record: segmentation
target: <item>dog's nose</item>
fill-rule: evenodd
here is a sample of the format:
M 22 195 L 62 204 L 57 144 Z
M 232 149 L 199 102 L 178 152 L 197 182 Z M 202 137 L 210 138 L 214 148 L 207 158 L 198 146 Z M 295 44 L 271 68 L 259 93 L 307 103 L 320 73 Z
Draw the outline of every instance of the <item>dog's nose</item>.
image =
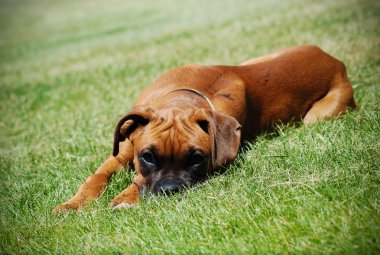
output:
M 179 191 L 182 187 L 183 186 L 176 183 L 165 183 L 160 186 L 159 191 L 160 194 L 165 194 L 167 195 L 175 193 Z

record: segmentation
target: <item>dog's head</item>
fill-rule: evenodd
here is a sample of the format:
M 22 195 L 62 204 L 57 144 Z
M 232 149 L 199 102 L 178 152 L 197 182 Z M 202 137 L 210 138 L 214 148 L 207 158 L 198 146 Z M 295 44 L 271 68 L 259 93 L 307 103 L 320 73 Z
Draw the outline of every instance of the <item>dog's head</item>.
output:
M 127 139 L 133 144 L 134 156 L 133 164 L 140 180 L 138 184 L 143 191 L 148 190 L 154 193 L 171 193 L 192 185 L 205 179 L 212 171 L 234 159 L 237 155 L 240 143 L 241 126 L 234 118 L 214 111 L 196 108 L 184 110 L 176 108 L 157 110 L 142 106 L 134 108 L 118 121 L 115 131 L 113 155 L 117 155 L 119 151 L 119 143 Z

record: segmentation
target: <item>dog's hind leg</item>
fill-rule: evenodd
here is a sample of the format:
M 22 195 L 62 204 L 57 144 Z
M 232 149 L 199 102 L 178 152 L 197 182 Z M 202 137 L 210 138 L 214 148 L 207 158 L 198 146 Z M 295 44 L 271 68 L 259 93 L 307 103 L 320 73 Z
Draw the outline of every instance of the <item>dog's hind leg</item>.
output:
M 344 66 L 341 72 L 337 75 L 333 81 L 331 88 L 325 96 L 319 100 L 314 103 L 310 109 L 306 114 L 304 118 L 304 124 L 308 125 L 313 123 L 321 119 L 328 119 L 333 118 L 345 113 L 349 108 L 357 108 L 357 105 L 353 97 L 353 89 L 347 77 Z
M 72 209 L 77 210 L 85 205 L 89 202 L 99 197 L 113 174 L 121 170 L 128 162 L 133 160 L 133 146 L 127 138 L 125 141 L 120 143 L 119 148 L 119 153 L 116 157 L 112 156 L 105 161 L 95 172 L 95 173 L 88 177 L 86 181 L 82 184 L 75 195 L 70 199 L 64 203 L 58 206 L 53 210 L 53 214 L 56 214 L 60 212 L 68 209 Z
M 242 66 L 251 65 L 260 63 L 270 61 L 282 55 L 294 52 L 299 50 L 302 48 L 306 49 L 315 48 L 315 46 L 310 46 L 307 45 L 303 46 L 297 46 L 286 49 L 284 49 L 280 51 L 263 56 L 258 57 L 251 59 L 245 61 L 240 64 Z

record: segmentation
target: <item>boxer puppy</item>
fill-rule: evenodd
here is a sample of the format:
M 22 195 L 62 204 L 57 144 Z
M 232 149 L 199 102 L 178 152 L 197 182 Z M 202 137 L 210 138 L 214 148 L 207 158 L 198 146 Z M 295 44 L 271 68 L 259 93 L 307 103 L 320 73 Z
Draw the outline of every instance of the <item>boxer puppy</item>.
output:
M 211 174 L 235 159 L 238 153 L 241 140 L 250 140 L 262 132 L 272 130 L 276 123 L 298 122 L 302 120 L 307 125 L 322 119 L 327 119 L 338 116 L 351 107 L 356 108 L 352 87 L 347 77 L 346 70 L 343 63 L 327 54 L 315 46 L 297 46 L 266 56 L 246 61 L 239 66 L 214 66 L 188 65 L 169 71 L 141 93 L 131 110 L 116 124 L 112 156 L 103 164 L 81 186 L 75 196 L 53 210 L 54 214 L 69 209 L 78 209 L 99 196 L 106 186 L 112 174 L 122 169 L 128 162 L 135 170 L 136 174 L 131 185 L 111 202 L 113 208 L 127 207 L 139 203 L 140 193 L 149 191 L 156 194 L 176 192 L 184 188 L 189 187 L 204 180 Z

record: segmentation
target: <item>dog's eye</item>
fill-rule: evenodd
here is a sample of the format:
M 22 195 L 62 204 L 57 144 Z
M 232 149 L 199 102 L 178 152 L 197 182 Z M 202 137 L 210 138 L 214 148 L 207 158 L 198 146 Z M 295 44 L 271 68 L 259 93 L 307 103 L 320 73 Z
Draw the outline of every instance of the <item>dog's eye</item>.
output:
M 190 167 L 191 166 L 195 166 L 199 165 L 204 162 L 204 156 L 198 153 L 196 154 L 194 154 L 191 158 L 189 162 Z
M 149 164 L 155 164 L 155 161 L 154 156 L 151 152 L 147 151 L 148 152 L 144 152 L 140 155 L 140 159 Z

